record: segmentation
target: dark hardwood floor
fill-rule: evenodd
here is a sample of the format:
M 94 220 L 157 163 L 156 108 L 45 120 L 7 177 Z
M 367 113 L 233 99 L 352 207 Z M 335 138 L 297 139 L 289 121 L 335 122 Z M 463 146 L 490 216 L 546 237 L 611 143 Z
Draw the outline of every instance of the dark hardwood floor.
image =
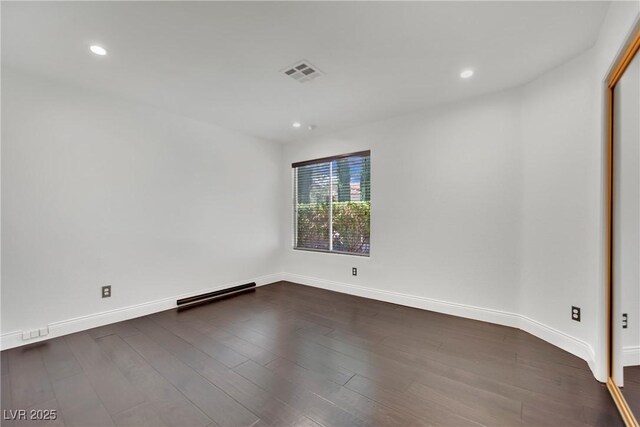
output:
M 640 418 L 640 365 L 635 366 L 628 366 L 624 368 L 624 383 L 625 385 L 622 389 L 622 393 L 629 406 L 633 412 L 636 418 Z
M 56 409 L 59 415 L 50 425 L 85 426 L 321 426 L 404 426 L 433 425 L 456 426 L 615 426 L 623 424 L 605 386 L 595 381 L 585 361 L 516 329 L 410 308 L 279 281 L 235 297 L 180 312 L 173 310 L 2 352 L 2 409 Z M 34 425 L 33 421 L 3 421 L 3 426 Z

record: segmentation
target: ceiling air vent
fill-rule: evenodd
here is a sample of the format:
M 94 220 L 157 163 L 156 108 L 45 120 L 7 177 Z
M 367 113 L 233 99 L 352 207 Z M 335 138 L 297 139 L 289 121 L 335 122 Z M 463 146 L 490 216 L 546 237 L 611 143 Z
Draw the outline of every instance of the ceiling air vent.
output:
M 281 70 L 284 74 L 301 83 L 307 82 L 312 80 L 321 75 L 322 73 L 319 69 L 306 60 L 303 60 L 298 62 L 291 66 Z

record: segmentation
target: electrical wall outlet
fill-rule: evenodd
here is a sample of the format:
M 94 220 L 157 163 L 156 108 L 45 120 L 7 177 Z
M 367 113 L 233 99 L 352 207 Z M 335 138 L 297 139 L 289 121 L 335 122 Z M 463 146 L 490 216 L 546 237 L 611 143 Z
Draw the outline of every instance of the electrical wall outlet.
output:
M 572 310 L 571 315 L 572 320 L 580 322 L 581 320 L 581 309 L 579 308 L 580 307 L 572 306 Z
M 622 316 L 622 327 L 623 329 L 627 329 L 628 327 L 628 315 L 627 313 L 623 313 Z
M 357 276 L 357 269 L 358 268 L 354 267 L 352 269 L 352 274 L 353 276 Z
M 111 285 L 104 285 L 106 286 L 102 286 L 102 298 L 107 298 L 111 297 Z

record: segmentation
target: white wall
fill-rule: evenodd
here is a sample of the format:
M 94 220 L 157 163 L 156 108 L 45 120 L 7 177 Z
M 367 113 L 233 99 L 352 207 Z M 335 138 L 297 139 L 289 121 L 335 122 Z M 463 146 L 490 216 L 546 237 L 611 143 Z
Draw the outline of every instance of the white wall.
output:
M 596 56 L 596 71 L 598 78 L 603 80 L 612 66 L 615 58 L 621 50 L 626 39 L 629 37 L 633 27 L 639 18 L 640 10 L 640 2 L 636 0 L 611 1 L 601 28 L 595 48 Z
M 285 147 L 284 162 L 287 167 L 296 161 L 367 149 L 371 149 L 372 208 L 371 221 L 371 254 L 369 258 L 292 250 L 292 207 L 290 190 L 284 197 L 283 248 L 282 269 L 290 280 L 372 298 L 517 326 L 520 322 L 516 315 L 519 287 L 521 192 L 521 147 L 519 142 L 520 90 L 512 90 L 356 128 L 312 140 L 289 144 Z M 282 175 L 286 182 L 291 183 L 291 171 L 289 167 Z M 358 267 L 358 277 L 351 276 L 351 267 Z
M 518 142 L 518 99 L 515 93 L 501 93 L 489 97 L 361 127 L 314 140 L 288 144 L 285 150 L 285 165 L 289 167 L 292 162 L 371 148 L 372 211 L 371 218 L 371 258 L 298 251 L 293 250 L 291 194 L 286 195 L 283 268 L 287 273 L 376 289 L 499 310 L 515 310 L 518 278 L 520 195 L 520 148 Z M 286 182 L 291 182 L 291 167 L 284 171 Z M 359 267 L 357 278 L 351 275 L 351 266 Z
M 607 377 L 605 270 L 604 165 L 606 148 L 605 91 L 605 78 L 638 16 L 640 2 L 611 2 L 596 45 L 588 52 L 543 75 L 523 87 L 521 140 L 523 145 L 523 178 L 522 269 L 520 303 L 520 313 L 589 344 L 593 352 L 592 368 L 597 379 L 604 382 Z M 582 319 L 580 323 L 570 320 L 570 308 L 573 304 L 582 308 Z
M 520 141 L 523 145 L 523 197 L 520 313 L 594 346 L 598 319 L 595 314 L 598 302 L 597 291 L 601 283 L 598 267 L 600 252 L 599 222 L 600 218 L 600 137 L 593 125 L 598 119 L 597 111 L 593 107 L 599 92 L 598 83 L 595 74 L 593 51 L 589 51 L 523 87 Z M 581 307 L 581 322 L 571 321 L 571 306 Z
M 278 201 L 272 196 L 279 191 L 280 146 L 170 114 L 29 76 L 2 68 L 2 231 L 2 334 L 42 327 L 61 321 L 156 301 L 164 302 L 128 314 L 139 314 L 175 304 L 176 296 L 254 279 L 276 272 L 274 265 L 280 245 L 278 231 Z M 112 284 L 113 296 L 109 299 L 100 299 L 100 285 Z M 102 317 L 99 322 L 113 321 L 128 313 Z M 3 346 L 11 345 L 13 336 L 4 336 Z

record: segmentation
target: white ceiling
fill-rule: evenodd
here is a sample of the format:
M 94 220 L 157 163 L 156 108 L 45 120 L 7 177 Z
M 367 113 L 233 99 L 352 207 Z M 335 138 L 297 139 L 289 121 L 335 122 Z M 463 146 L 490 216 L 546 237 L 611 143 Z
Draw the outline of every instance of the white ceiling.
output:
M 86 87 L 94 88 L 259 137 L 280 141 L 294 140 L 493 91 L 522 84 L 594 45 L 608 2 L 580 2 L 152 2 L 2 2 L 2 64 Z M 280 70 L 304 58 L 327 73 L 303 85 L 283 75 Z M 89 44 L 100 44 L 110 52 L 105 58 L 89 53 Z M 473 67 L 477 73 L 469 80 L 461 80 L 458 73 L 466 67 Z M 295 120 L 303 123 L 301 130 L 290 127 Z M 305 129 L 308 123 L 319 127 L 311 133 Z

